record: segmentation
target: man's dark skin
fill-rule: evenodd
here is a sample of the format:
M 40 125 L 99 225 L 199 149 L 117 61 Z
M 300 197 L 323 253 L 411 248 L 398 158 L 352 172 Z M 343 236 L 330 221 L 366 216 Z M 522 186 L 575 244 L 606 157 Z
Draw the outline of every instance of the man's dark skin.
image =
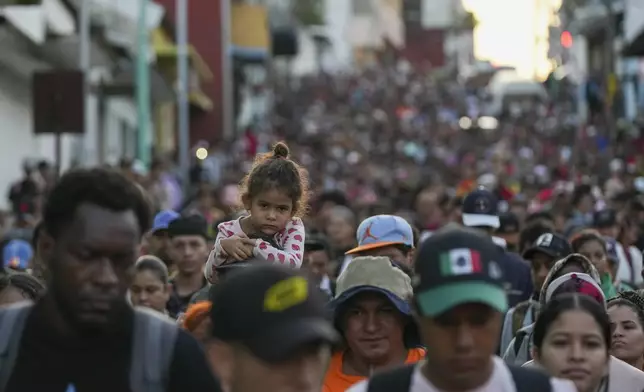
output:
M 55 237 L 44 229 L 40 239 L 40 249 L 49 269 L 48 293 L 34 307 L 27 319 L 20 345 L 20 350 L 6 392 L 40 390 L 65 392 L 71 383 L 77 392 L 92 391 L 130 391 L 129 376 L 133 329 L 133 310 L 125 302 L 125 293 L 130 285 L 141 236 L 140 225 L 133 210 L 115 211 L 93 204 L 84 203 L 78 206 L 72 220 L 63 224 Z M 210 370 L 203 352 L 196 341 L 181 330 L 178 335 L 170 368 L 167 391 L 220 391 L 219 387 Z

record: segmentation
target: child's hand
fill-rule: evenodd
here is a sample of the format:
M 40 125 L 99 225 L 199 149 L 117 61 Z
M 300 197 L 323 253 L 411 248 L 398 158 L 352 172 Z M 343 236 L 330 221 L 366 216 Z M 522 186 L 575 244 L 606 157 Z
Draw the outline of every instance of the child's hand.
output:
M 253 256 L 253 252 L 254 244 L 252 248 L 247 244 L 248 238 L 243 238 L 236 236 L 220 240 L 220 245 L 224 252 L 231 257 L 237 261 L 242 261 L 247 259 Z

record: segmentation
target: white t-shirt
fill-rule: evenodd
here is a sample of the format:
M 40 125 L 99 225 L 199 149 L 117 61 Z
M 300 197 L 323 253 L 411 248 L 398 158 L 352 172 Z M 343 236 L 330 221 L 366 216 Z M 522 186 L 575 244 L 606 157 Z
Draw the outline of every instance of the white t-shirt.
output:
M 502 359 L 498 357 L 494 357 L 494 367 L 493 374 L 485 385 L 470 392 L 517 392 L 510 371 Z M 424 377 L 420 371 L 421 362 L 415 369 L 413 373 L 410 392 L 442 392 Z M 552 392 L 578 392 L 572 381 L 553 378 L 551 378 Z M 351 387 L 347 392 L 367 392 L 368 388 L 368 380 L 359 383 Z

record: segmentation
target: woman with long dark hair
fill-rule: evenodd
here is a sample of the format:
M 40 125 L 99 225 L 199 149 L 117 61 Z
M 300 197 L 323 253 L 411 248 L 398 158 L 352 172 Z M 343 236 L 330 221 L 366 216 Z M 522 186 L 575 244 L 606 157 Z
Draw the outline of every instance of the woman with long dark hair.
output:
M 644 386 L 644 372 L 643 372 L 610 355 L 612 339 L 611 321 L 603 305 L 589 295 L 567 293 L 556 296 L 548 302 L 541 312 L 535 324 L 533 336 L 533 347 L 534 365 L 542 368 L 553 376 L 573 380 L 579 392 L 640 392 Z

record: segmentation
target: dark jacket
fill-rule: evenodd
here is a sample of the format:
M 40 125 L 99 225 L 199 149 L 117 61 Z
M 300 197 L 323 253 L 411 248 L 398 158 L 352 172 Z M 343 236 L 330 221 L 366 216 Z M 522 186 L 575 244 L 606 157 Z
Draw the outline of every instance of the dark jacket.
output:
M 189 305 L 204 301 L 208 301 L 209 299 L 209 292 L 211 285 L 212 284 L 208 284 L 194 294 L 190 300 Z
M 506 288 L 508 295 L 508 299 L 509 307 L 513 307 L 519 303 L 530 299 L 534 291 L 532 282 L 530 265 L 522 258 L 517 254 L 503 249 L 503 258 L 501 263 L 507 284 Z

